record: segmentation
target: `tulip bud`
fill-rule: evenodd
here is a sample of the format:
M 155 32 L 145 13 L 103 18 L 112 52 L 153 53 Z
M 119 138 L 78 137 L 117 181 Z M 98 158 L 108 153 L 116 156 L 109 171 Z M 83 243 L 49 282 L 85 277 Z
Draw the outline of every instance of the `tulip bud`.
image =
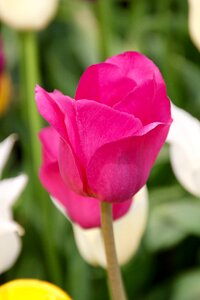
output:
M 109 58 L 105 62 L 90 66 L 83 74 L 77 87 L 74 99 L 64 95 L 58 91 L 48 93 L 38 85 L 36 89 L 36 102 L 40 113 L 51 126 L 41 130 L 40 135 L 42 146 L 43 159 L 40 171 L 40 180 L 49 193 L 61 204 L 65 207 L 65 211 L 71 220 L 84 228 L 91 228 L 100 227 L 99 201 L 103 201 L 113 203 L 114 220 L 120 218 L 128 211 L 131 199 L 145 184 L 158 154 L 166 139 L 172 119 L 171 120 L 170 103 L 166 91 L 166 87 L 161 74 L 153 62 L 140 53 L 129 51 Z
M 29 0 L 0 0 L 0 20 L 10 26 L 18 30 L 40 30 L 46 27 L 53 18 L 56 12 L 60 0 L 33 0 L 35 1 Z
M 200 1 L 198 0 L 189 0 L 189 30 L 191 38 L 194 43 L 198 49 L 199 51 L 200 49 Z

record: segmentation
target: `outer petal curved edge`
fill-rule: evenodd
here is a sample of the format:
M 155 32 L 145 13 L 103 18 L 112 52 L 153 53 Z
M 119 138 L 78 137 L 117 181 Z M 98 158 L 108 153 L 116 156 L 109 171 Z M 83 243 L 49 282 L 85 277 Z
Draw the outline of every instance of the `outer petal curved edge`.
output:
M 130 78 L 124 77 L 123 71 L 117 66 L 113 64 L 104 62 L 102 63 L 96 64 L 89 67 L 83 74 L 78 84 L 75 97 L 76 100 L 83 99 L 94 100 L 101 103 L 105 104 L 109 106 L 113 106 L 116 103 L 127 94 L 135 87 L 135 82 Z
M 144 82 L 139 85 L 131 92 L 124 98 L 118 103 L 113 107 L 116 109 L 131 114 L 140 119 L 143 125 L 149 124 L 153 122 L 161 122 L 166 123 L 169 121 L 171 113 L 170 108 L 170 102 L 167 96 L 166 89 L 164 85 L 158 85 L 155 80 L 155 77 Z
M 100 200 L 110 202 L 120 202 L 130 198 L 139 191 L 140 188 L 146 183 L 151 169 L 165 140 L 168 133 L 170 124 L 159 124 L 154 126 L 145 134 L 119 140 L 115 142 L 106 144 L 97 150 L 89 162 L 87 169 L 87 176 L 89 185 Z
M 132 51 L 128 51 L 112 57 L 107 59 L 106 62 L 118 66 L 122 71 L 123 69 L 123 75 L 128 77 L 135 81 L 137 85 L 148 80 L 153 78 L 154 75 L 157 83 L 165 86 L 165 84 L 161 74 L 157 66 L 148 58 L 144 55 L 140 53 Z
M 47 92 L 42 88 L 38 85 L 37 84 L 35 91 L 36 97 L 36 101 L 39 112 L 45 120 L 57 130 L 57 131 L 64 139 L 68 141 L 68 136 L 65 123 L 65 115 L 67 111 L 71 111 L 73 103 L 72 99 L 69 97 L 65 96 L 61 93 L 57 91 L 52 92 L 54 93 L 49 93 Z

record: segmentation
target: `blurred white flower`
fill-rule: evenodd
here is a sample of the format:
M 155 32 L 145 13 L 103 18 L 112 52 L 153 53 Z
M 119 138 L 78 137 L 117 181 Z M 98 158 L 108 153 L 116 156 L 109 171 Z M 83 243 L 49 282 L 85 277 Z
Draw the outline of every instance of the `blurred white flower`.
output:
M 114 231 L 116 247 L 119 264 L 122 265 L 129 261 L 132 256 L 134 255 L 138 248 L 146 226 L 148 210 L 148 195 L 146 187 L 144 187 L 135 195 L 133 203 L 128 213 L 118 220 L 114 222 Z M 89 229 L 85 230 L 73 223 L 73 228 L 76 242 L 81 255 L 87 262 L 93 265 L 98 265 L 106 269 L 106 260 L 104 250 L 103 241 L 100 229 L 98 228 Z
M 18 30 L 40 30 L 46 27 L 53 18 L 56 13 L 59 4 L 59 0 L 4 0 L 0 0 L 0 20 L 10 26 Z
M 12 219 L 12 207 L 15 202 L 25 187 L 27 182 L 27 176 L 23 174 L 13 178 L 0 180 L 0 274 L 4 272 L 10 268 L 15 262 L 20 252 L 21 248 L 21 243 L 19 235 L 23 234 L 23 229 L 16 223 Z M 1 156 L 0 165 L 0 177 L 1 177 L 3 169 L 8 159 L 11 150 L 16 139 L 16 135 L 11 135 L 6 139 L 0 143 L 0 158 Z
M 189 30 L 191 38 L 194 43 L 198 49 L 199 51 L 200 49 L 200 0 L 189 0 Z
M 179 108 L 172 104 L 172 114 L 173 120 L 167 140 L 170 145 L 170 158 L 173 170 L 177 178 L 186 190 L 187 190 L 195 196 L 200 197 L 200 122 L 195 118 L 184 110 Z

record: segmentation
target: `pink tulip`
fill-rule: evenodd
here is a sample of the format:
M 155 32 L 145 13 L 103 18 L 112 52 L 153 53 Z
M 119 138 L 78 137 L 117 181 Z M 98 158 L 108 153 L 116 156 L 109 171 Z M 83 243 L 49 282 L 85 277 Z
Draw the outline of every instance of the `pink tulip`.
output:
M 0 36 L 0 75 L 3 71 L 5 66 L 5 58 L 3 50 L 3 44 Z
M 81 78 L 76 91 L 75 100 L 57 91 L 49 93 L 37 86 L 36 91 L 36 98 L 39 111 L 44 118 L 48 121 L 51 127 L 42 130 L 40 137 L 43 147 L 43 162 L 40 173 L 40 178 L 47 191 L 65 206 L 67 213 L 72 220 L 82 226 L 88 228 L 100 225 L 99 206 L 99 201 L 113 202 L 113 213 L 115 219 L 120 218 L 128 210 L 131 203 L 131 199 L 147 181 L 150 171 L 167 136 L 171 122 L 170 103 L 166 93 L 165 83 L 157 67 L 147 57 L 135 52 L 127 52 L 110 58 L 102 63 L 93 65 L 87 69 Z

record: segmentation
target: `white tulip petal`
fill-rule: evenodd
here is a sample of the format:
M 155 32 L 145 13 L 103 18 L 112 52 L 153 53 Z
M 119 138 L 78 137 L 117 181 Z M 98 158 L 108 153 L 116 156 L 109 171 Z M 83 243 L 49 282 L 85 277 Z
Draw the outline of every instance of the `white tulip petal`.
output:
M 22 192 L 26 185 L 28 180 L 28 177 L 24 174 L 22 174 L 18 176 L 13 178 L 7 179 L 0 181 L 0 216 L 1 220 L 2 218 L 6 219 L 6 218 L 10 219 L 12 217 L 11 210 L 12 205 L 13 205 Z
M 199 51 L 200 49 L 200 1 L 198 0 L 189 0 L 189 30 L 191 38 L 194 43 L 198 49 Z
M 173 170 L 174 173 L 177 178 L 183 187 L 189 192 L 195 196 L 200 197 L 200 166 L 191 163 L 191 160 L 184 151 L 185 150 L 177 145 L 172 145 L 170 149 L 170 158 Z
M 17 223 L 11 220 L 0 220 L 0 237 L 4 235 L 9 233 L 14 232 L 19 233 L 17 234 L 21 236 L 24 235 L 24 229 Z
M 0 274 L 6 271 L 12 267 L 12 266 L 16 261 L 18 257 L 21 250 L 21 241 L 18 235 L 15 231 L 11 231 L 4 234 L 0 235 Z M 1 228 L 0 226 L 0 230 L 1 232 Z
M 12 134 L 0 143 L 0 178 L 2 175 L 2 173 L 5 165 L 7 161 L 14 144 L 17 138 L 17 136 L 16 134 Z
M 124 216 L 118 220 L 114 222 L 114 231 L 116 247 L 119 264 L 122 265 L 126 263 L 134 254 L 137 250 L 139 246 L 142 236 L 144 232 L 147 220 L 148 208 L 148 199 L 147 190 L 145 186 L 135 195 L 133 203 L 128 213 Z M 106 268 L 106 260 L 104 250 L 103 242 L 101 232 L 99 228 L 90 229 L 86 230 L 81 228 L 77 225 L 73 223 L 73 228 L 77 245 L 80 253 L 87 262 L 93 265 L 98 265 Z
M 196 196 L 200 196 L 200 138 L 200 122 L 195 118 L 185 111 L 179 108 L 172 104 L 172 116 L 174 120 L 171 127 L 167 140 L 170 144 L 170 158 L 173 170 L 177 178 L 183 186 L 188 191 Z
M 76 243 L 79 251 L 81 255 L 84 259 L 86 261 L 90 264 L 94 266 L 101 265 L 102 267 L 102 259 L 100 259 L 101 261 L 97 258 L 98 254 L 96 252 L 98 248 L 99 256 L 102 257 L 103 246 L 101 236 L 100 230 L 96 228 L 92 229 L 85 230 L 79 226 L 75 224 L 72 224 Z M 103 266 L 105 265 L 105 261 L 104 261 Z M 104 260 L 105 258 L 106 257 L 103 257 Z
M 188 149 L 189 153 L 191 153 L 191 151 L 195 151 L 195 155 L 198 155 L 200 147 L 200 122 L 190 114 L 184 110 L 176 106 L 172 103 L 171 104 L 171 110 L 173 121 L 168 135 L 167 140 L 170 143 L 183 144 L 185 148 L 186 146 L 185 137 L 189 143 L 189 144 L 186 149 Z
M 0 20 L 10 26 L 16 29 L 21 30 L 39 30 L 45 28 L 54 16 L 58 8 L 59 0 L 19 0 L 0 0 Z
M 11 208 L 25 187 L 27 183 L 28 177 L 23 174 L 14 178 L 1 180 L 0 183 L 0 274 L 8 270 L 15 262 L 21 250 L 21 241 L 18 235 L 23 235 L 24 231 L 22 227 L 18 224 L 12 220 L 12 212 Z M 12 148 L 14 143 L 16 139 L 16 134 L 12 134 L 6 139 L 0 143 L 0 177 L 7 161 Z M 2 1 L 0 0 L 0 5 Z

